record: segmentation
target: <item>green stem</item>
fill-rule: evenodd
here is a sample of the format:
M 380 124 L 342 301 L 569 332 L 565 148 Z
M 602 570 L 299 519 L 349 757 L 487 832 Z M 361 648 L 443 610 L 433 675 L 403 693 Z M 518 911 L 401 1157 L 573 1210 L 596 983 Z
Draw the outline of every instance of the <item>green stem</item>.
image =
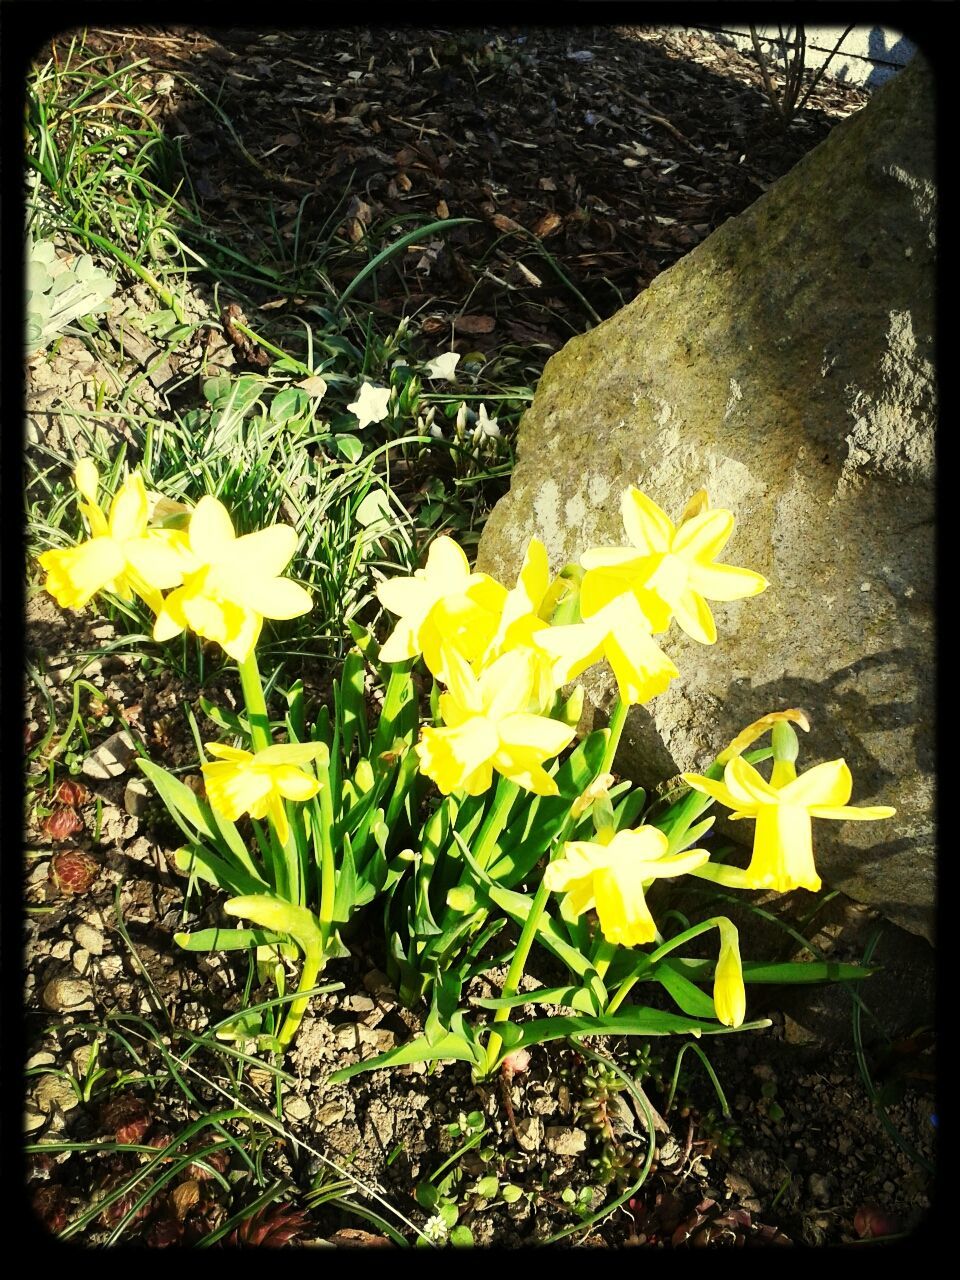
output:
M 297 1031 L 309 1002 L 308 997 L 304 996 L 292 1002 L 277 1037 L 281 1046 L 285 1047 L 291 1042 Z M 303 967 L 297 989 L 298 993 L 308 991 L 314 987 L 325 957 L 325 950 L 319 949 L 305 952 Z
M 250 726 L 252 745 L 255 753 L 271 745 L 270 725 L 255 650 L 251 650 L 247 658 L 238 667 L 247 714 Z
M 331 788 L 329 751 L 325 750 L 315 761 L 320 787 L 319 795 L 320 813 L 321 878 L 319 910 L 318 915 L 323 946 L 326 947 L 333 929 L 333 918 L 336 887 L 336 873 L 332 834 L 334 821 L 333 798 Z
M 520 789 L 519 785 L 504 779 L 498 787 L 498 792 L 492 809 L 485 819 L 477 838 L 473 852 L 478 865 L 485 870 L 492 856 L 497 841 L 505 826 L 512 805 Z
M 525 922 L 500 995 L 507 997 L 517 994 L 527 960 L 550 892 L 542 879 Z M 487 1074 L 492 1073 L 498 1062 L 502 1047 L 502 1037 L 494 1030 L 490 1037 L 487 1048 Z M 501 1007 L 495 1011 L 494 1024 L 509 1020 L 511 1010 L 507 1007 Z
M 600 774 L 609 773 L 619 746 L 629 709 L 628 705 L 619 696 L 610 716 L 608 724 L 609 737 L 603 760 L 599 769 Z

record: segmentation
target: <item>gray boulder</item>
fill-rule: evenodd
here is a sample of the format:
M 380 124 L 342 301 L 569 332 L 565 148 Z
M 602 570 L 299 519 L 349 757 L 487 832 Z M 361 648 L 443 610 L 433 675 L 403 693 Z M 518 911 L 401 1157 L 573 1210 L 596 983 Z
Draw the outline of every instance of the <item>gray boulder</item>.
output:
M 531 535 L 544 540 L 554 569 L 597 545 L 625 545 L 618 498 L 628 483 L 636 484 L 677 520 L 692 492 L 706 486 L 712 505 L 732 509 L 738 525 L 719 560 L 761 571 L 771 584 L 761 597 L 712 606 L 720 637 L 713 647 L 698 645 L 672 626 L 663 644 L 683 673 L 667 693 L 631 713 L 618 766 L 649 785 L 685 769 L 702 768 L 743 726 L 772 709 L 801 706 L 812 720 L 799 767 L 843 756 L 854 774 L 853 803 L 894 803 L 899 814 L 883 823 L 814 823 L 817 864 L 825 881 L 915 932 L 932 937 L 934 906 L 933 586 L 934 576 L 934 100 L 930 68 L 918 57 L 743 214 L 729 221 L 619 312 L 551 357 L 520 428 L 517 463 L 509 492 L 492 513 L 481 541 L 478 566 L 510 582 Z M 585 684 L 592 707 L 608 708 L 612 682 L 604 667 L 587 674 Z M 729 827 L 730 835 L 749 840 L 753 823 Z

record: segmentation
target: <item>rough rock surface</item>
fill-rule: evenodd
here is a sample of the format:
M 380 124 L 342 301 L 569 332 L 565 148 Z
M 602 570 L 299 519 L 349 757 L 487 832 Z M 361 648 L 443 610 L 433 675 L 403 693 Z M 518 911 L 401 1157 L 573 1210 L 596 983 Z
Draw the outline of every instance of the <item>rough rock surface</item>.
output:
M 635 482 L 677 520 L 690 494 L 706 485 L 713 505 L 732 509 L 738 525 L 720 560 L 759 570 L 771 584 L 759 598 L 714 606 L 720 641 L 708 649 L 672 628 L 664 644 L 683 673 L 667 693 L 630 715 L 621 766 L 648 782 L 704 765 L 743 725 L 776 707 L 803 706 L 812 720 L 799 767 L 843 755 L 854 773 L 854 803 L 893 803 L 899 815 L 886 823 L 816 823 L 818 865 L 825 880 L 913 931 L 932 936 L 934 891 L 933 779 L 934 331 L 935 219 L 933 87 L 928 66 L 919 57 L 743 214 L 726 223 L 610 320 L 570 342 L 549 361 L 521 429 L 511 490 L 492 513 L 480 545 L 479 567 L 510 581 L 532 534 L 543 538 L 555 569 L 593 545 L 624 545 L 618 496 Z M 603 708 L 611 695 L 605 668 L 587 675 L 588 699 Z

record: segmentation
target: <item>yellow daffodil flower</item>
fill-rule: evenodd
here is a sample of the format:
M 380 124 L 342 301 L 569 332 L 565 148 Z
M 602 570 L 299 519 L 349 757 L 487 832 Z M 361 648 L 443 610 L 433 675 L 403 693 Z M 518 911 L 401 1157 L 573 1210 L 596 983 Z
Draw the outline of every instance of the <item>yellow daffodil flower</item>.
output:
M 441 536 L 432 542 L 425 567 L 411 576 L 386 580 L 378 586 L 376 594 L 382 605 L 400 618 L 379 652 L 384 662 L 400 662 L 423 654 L 429 668 L 438 678 L 442 677 L 441 644 L 458 651 L 470 662 L 479 656 L 495 634 L 506 594 L 506 589 L 486 574 L 472 573 L 465 553 L 452 538 Z
M 73 547 L 44 552 L 38 561 L 47 574 L 44 587 L 63 608 L 80 609 L 99 591 L 105 589 L 129 602 L 135 592 L 156 613 L 162 606 L 161 591 L 182 583 L 182 566 L 178 548 L 184 536 L 174 531 L 148 528 L 148 500 L 142 476 L 134 473 L 118 489 L 107 518 L 97 502 L 98 474 L 92 460 L 82 459 L 74 471 L 74 483 L 85 500 L 79 504 L 91 530 L 91 538 Z
M 236 821 L 244 812 L 257 819 L 270 817 L 281 844 L 287 844 L 289 825 L 283 803 L 284 799 L 301 802 L 311 799 L 320 790 L 318 781 L 299 767 L 317 758 L 325 748 L 319 743 L 272 745 L 255 753 L 219 744 L 206 744 L 208 753 L 218 759 L 201 766 L 208 798 L 212 807 L 230 821 Z
M 869 821 L 892 817 L 897 810 L 889 806 L 853 807 L 847 804 L 852 792 L 852 776 L 843 759 L 825 762 L 798 776 L 792 762 L 776 761 L 770 783 L 741 756 L 735 756 L 725 767 L 723 783 L 692 773 L 682 775 L 688 784 L 732 809 L 731 819 L 754 818 L 757 823 L 751 863 L 745 873 L 745 882 L 752 888 L 769 888 L 782 893 L 799 887 L 819 891 L 822 883 L 814 865 L 811 818 Z
M 633 593 L 649 620 L 654 634 L 666 629 L 672 616 L 684 632 L 701 643 L 715 643 L 716 628 L 707 600 L 730 601 L 760 593 L 769 584 L 758 572 L 714 562 L 733 531 L 734 517 L 728 510 L 708 508 L 705 494 L 688 507 L 687 517 L 676 527 L 658 505 L 632 485 L 623 495 L 621 507 L 624 524 L 632 548 L 591 548 L 580 559 L 586 571 L 581 587 L 581 611 L 585 620 L 625 591 Z
M 617 832 L 607 843 L 567 842 L 561 857 L 550 864 L 544 874 L 544 882 L 549 891 L 566 892 L 566 906 L 577 916 L 595 905 L 603 935 L 609 942 L 628 947 L 655 941 L 656 926 L 645 900 L 644 887 L 655 879 L 686 874 L 709 859 L 707 851 L 695 849 L 667 857 L 668 839 L 658 828 L 643 826 L 636 829 Z
M 746 1011 L 746 997 L 739 946 L 738 930 L 728 919 L 720 917 L 717 922 L 720 934 L 720 952 L 715 971 L 713 996 L 715 1009 L 719 1021 L 728 1026 L 739 1027 L 744 1020 Z
M 564 684 L 604 658 L 609 662 L 616 679 L 620 698 L 627 706 L 643 703 L 665 690 L 680 672 L 653 640 L 649 621 L 635 596 L 631 593 L 618 596 L 588 619 L 578 624 L 556 626 L 537 631 L 532 638 L 535 645 L 549 655 L 554 662 L 553 677 L 557 686 Z
M 439 708 L 446 728 L 424 728 L 416 749 L 424 775 L 431 778 L 445 795 L 459 789 L 476 796 L 490 788 L 494 769 L 520 786 L 539 795 L 557 795 L 557 785 L 541 766 L 572 742 L 576 728 L 530 711 L 530 706 L 537 706 L 537 690 L 540 680 L 537 657 L 529 650 L 515 649 L 496 660 L 477 676 L 456 649 L 445 649 L 442 660 L 450 688 L 440 697 Z
M 279 576 L 296 550 L 297 534 L 291 526 L 277 525 L 237 538 L 228 512 L 215 497 L 204 496 L 194 509 L 187 533 L 190 561 L 181 586 L 166 597 L 156 620 L 153 638 L 161 642 L 187 629 L 216 642 L 237 662 L 245 662 L 257 643 L 264 618 L 287 619 L 302 615 L 312 609 L 311 595 L 302 587 Z

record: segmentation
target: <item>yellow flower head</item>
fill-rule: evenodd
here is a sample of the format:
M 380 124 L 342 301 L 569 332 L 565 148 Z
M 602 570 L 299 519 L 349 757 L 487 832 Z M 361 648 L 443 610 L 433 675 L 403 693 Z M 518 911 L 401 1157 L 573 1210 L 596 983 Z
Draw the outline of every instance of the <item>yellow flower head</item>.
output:
M 745 875 L 750 887 L 784 892 L 801 887 L 815 892 L 822 884 L 815 868 L 812 845 L 812 818 L 869 821 L 892 817 L 897 810 L 889 806 L 857 807 L 847 806 L 852 790 L 852 776 L 843 759 L 825 762 L 798 776 L 792 762 L 777 761 L 770 783 L 741 756 L 735 756 L 725 767 L 723 783 L 694 773 L 683 774 L 686 783 L 732 809 L 731 819 L 753 818 L 757 821 L 752 859 Z
M 240 664 L 248 658 L 258 640 L 264 618 L 285 619 L 300 616 L 312 608 L 311 596 L 304 588 L 279 576 L 296 550 L 297 535 L 291 526 L 277 525 L 237 538 L 229 514 L 217 499 L 209 495 L 202 498 L 193 511 L 187 534 L 190 562 L 184 572 L 183 585 L 166 597 L 156 620 L 153 637 L 160 642 L 188 629 L 219 644 Z
M 576 728 L 530 711 L 536 705 L 541 678 L 537 657 L 528 649 L 514 649 L 496 660 L 477 676 L 456 649 L 444 649 L 443 660 L 450 688 L 438 700 L 445 728 L 424 728 L 416 748 L 422 771 L 445 795 L 460 789 L 477 796 L 490 788 L 494 769 L 520 786 L 539 795 L 557 795 L 556 782 L 543 770 L 543 763 L 571 743 Z
M 632 592 L 649 620 L 654 634 L 666 629 L 672 616 L 684 632 L 701 643 L 715 643 L 716 628 L 707 600 L 729 601 L 758 594 L 769 584 L 759 573 L 714 562 L 732 533 L 735 517 L 725 509 L 709 509 L 705 493 L 696 495 L 679 526 L 675 526 L 661 508 L 632 485 L 623 494 L 621 506 L 624 525 L 632 546 L 627 548 L 599 548 L 586 551 L 580 560 L 587 571 L 581 585 L 581 612 L 587 619 L 621 594 Z
M 301 802 L 311 799 L 320 790 L 318 781 L 299 767 L 317 758 L 325 749 L 320 743 L 272 745 L 255 753 L 219 744 L 207 744 L 207 750 L 217 761 L 201 765 L 208 799 L 212 807 L 229 821 L 236 821 L 244 812 L 257 819 L 270 817 L 281 844 L 286 844 L 289 833 L 289 826 L 283 803 L 284 799 Z
M 561 857 L 549 865 L 543 876 L 548 890 L 567 893 L 567 906 L 577 916 L 595 905 L 604 937 L 610 942 L 628 947 L 655 941 L 656 925 L 645 901 L 644 887 L 655 879 L 686 874 L 707 861 L 710 855 L 704 850 L 693 849 L 667 857 L 668 839 L 658 828 L 643 826 L 636 829 L 617 832 L 608 843 L 568 842 Z
M 553 660 L 553 680 L 558 687 L 604 658 L 609 662 L 616 678 L 620 699 L 629 706 L 644 703 L 665 690 L 679 672 L 654 641 L 648 620 L 633 593 L 619 596 L 582 623 L 549 627 L 533 634 L 533 643 Z
M 423 654 L 429 668 L 440 679 L 443 675 L 441 645 L 457 650 L 470 662 L 481 654 L 496 632 L 500 612 L 507 594 L 505 589 L 487 574 L 471 573 L 466 555 L 453 539 L 443 535 L 432 542 L 425 567 L 409 577 L 389 579 L 379 585 L 376 594 L 382 605 L 400 618 L 380 651 L 381 660 L 388 662 L 400 662 Z
M 714 1004 L 718 1019 L 725 1025 L 738 1028 L 744 1020 L 746 1011 L 746 996 L 739 947 L 738 929 L 728 920 L 722 916 L 717 922 L 720 933 L 720 952 L 714 976 Z
M 173 531 L 148 528 L 148 503 L 143 478 L 138 474 L 131 475 L 119 488 L 112 502 L 108 519 L 97 502 L 98 473 L 91 459 L 82 459 L 74 472 L 74 483 L 85 501 L 78 504 L 91 529 L 91 538 L 73 547 L 47 551 L 38 558 L 47 575 L 44 586 L 62 608 L 81 609 L 98 591 L 106 589 L 128 602 L 136 593 L 156 613 L 162 606 L 161 591 L 182 583 L 182 568 L 178 547 L 183 544 L 183 535 Z

